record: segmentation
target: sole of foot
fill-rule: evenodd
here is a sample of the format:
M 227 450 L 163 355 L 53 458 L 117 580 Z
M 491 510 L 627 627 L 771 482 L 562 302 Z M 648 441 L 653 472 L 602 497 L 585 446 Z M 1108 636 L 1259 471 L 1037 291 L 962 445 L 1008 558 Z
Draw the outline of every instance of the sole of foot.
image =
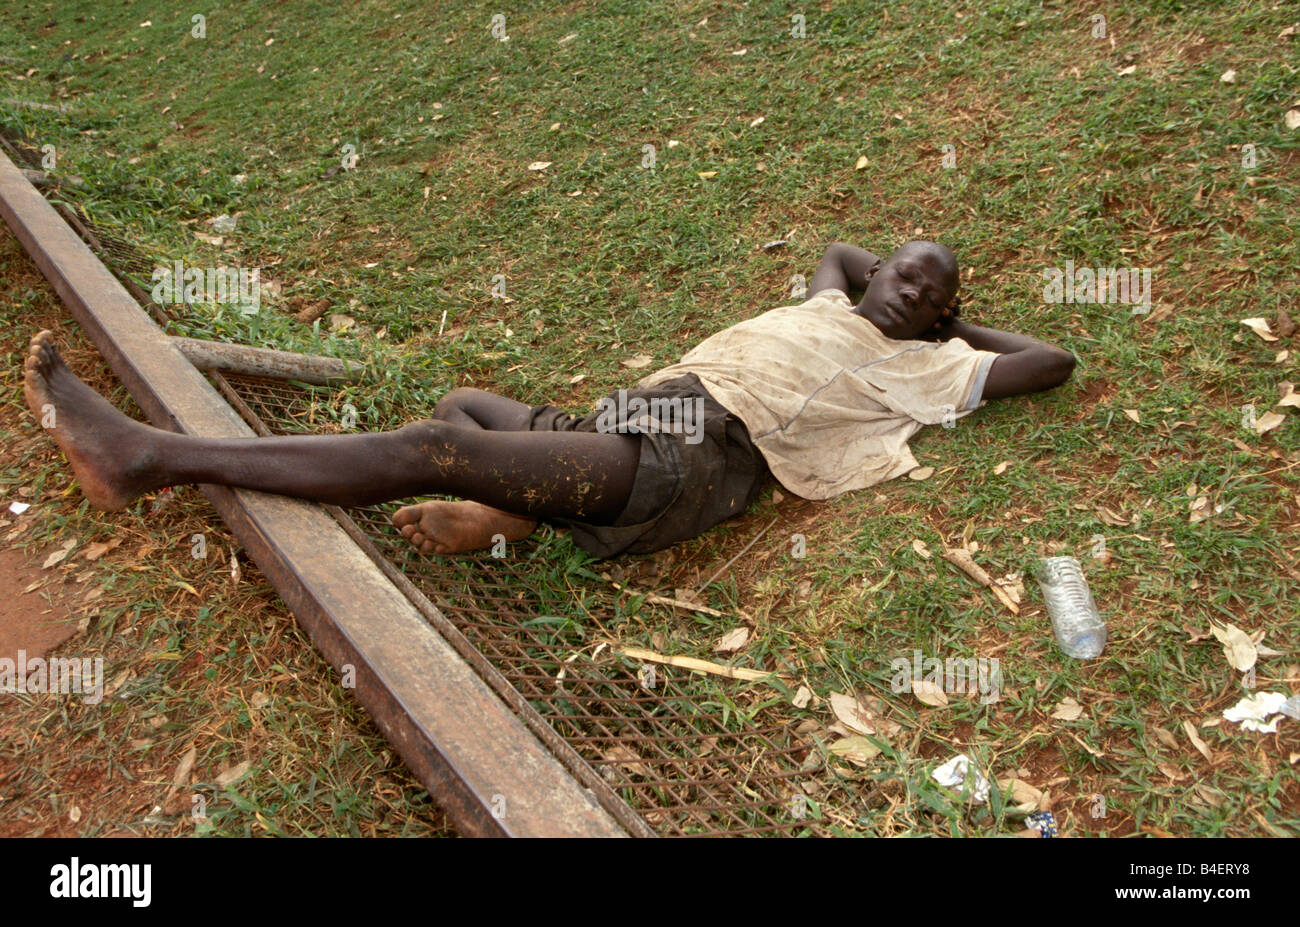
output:
M 446 555 L 490 548 L 502 537 L 508 542 L 525 539 L 536 528 L 536 521 L 504 512 L 473 501 L 430 501 L 400 508 L 393 516 L 393 525 L 421 553 Z

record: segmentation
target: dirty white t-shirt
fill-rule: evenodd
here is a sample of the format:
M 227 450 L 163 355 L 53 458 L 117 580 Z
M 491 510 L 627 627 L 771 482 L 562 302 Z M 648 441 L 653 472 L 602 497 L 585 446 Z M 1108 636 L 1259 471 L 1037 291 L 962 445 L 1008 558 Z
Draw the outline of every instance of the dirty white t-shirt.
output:
M 998 353 L 978 350 L 957 337 L 944 343 L 891 339 L 857 313 L 845 292 L 826 288 L 799 305 L 780 307 L 716 333 L 682 357 L 681 362 L 645 377 L 639 385 L 648 386 L 692 372 L 719 403 L 743 421 L 775 477 L 796 496 L 818 500 L 874 485 L 913 470 L 917 465 L 906 442 L 924 425 L 955 421 L 981 405 L 985 378 Z

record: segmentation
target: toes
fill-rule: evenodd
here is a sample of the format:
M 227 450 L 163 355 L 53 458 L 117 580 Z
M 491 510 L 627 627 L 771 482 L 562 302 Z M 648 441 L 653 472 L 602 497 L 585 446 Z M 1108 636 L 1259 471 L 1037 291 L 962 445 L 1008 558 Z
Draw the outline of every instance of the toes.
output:
M 415 526 L 409 523 L 400 526 L 399 531 L 405 539 L 410 540 L 415 532 Z
M 46 374 L 58 358 L 57 349 L 54 344 L 52 333 L 42 332 L 33 338 L 29 346 L 29 358 L 34 364 L 28 368 Z
M 425 540 L 423 544 L 419 548 L 422 553 L 433 553 L 435 546 L 433 540 Z

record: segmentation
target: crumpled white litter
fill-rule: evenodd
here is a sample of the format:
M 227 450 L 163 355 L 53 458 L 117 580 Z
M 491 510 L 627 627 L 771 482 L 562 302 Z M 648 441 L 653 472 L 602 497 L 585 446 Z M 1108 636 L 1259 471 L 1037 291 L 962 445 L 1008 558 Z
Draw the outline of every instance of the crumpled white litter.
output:
M 1283 717 L 1282 706 L 1287 700 L 1286 694 L 1272 692 L 1260 692 L 1244 698 L 1231 708 L 1224 710 L 1223 719 L 1240 723 L 1243 730 L 1275 734 L 1278 722 Z M 1269 715 L 1276 716 L 1267 721 Z
M 959 754 L 932 771 L 932 779 L 942 786 L 960 788 L 966 782 L 971 761 L 966 754 Z M 976 770 L 974 774 L 970 800 L 975 803 L 981 803 L 987 800 L 990 788 L 990 782 Z
M 16 515 L 21 515 L 30 508 L 30 504 L 15 501 L 10 504 L 9 508 L 9 512 Z

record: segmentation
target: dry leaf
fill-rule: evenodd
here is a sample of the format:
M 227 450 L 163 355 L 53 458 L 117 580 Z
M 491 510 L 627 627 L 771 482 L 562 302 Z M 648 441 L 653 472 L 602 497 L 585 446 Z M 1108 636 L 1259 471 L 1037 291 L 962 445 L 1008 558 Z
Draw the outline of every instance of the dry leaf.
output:
M 1204 520 L 1210 517 L 1212 513 L 1208 497 L 1201 495 L 1189 504 L 1189 523 L 1194 524 Z
M 920 467 L 913 470 L 908 473 L 908 478 L 918 481 L 922 481 L 931 477 L 935 471 L 935 467 Z
M 914 551 L 920 556 L 927 560 L 931 558 L 932 554 L 925 543 L 925 542 L 919 539 L 914 539 L 911 546 Z
M 855 164 L 855 170 L 862 170 L 866 168 L 868 164 L 868 158 L 864 155 L 858 158 Z
M 1050 718 L 1066 721 L 1071 721 L 1076 720 L 1082 716 L 1084 712 L 1084 708 L 1073 697 L 1066 697 L 1056 706 Z
M 1107 525 L 1119 527 L 1128 526 L 1130 523 L 1130 519 L 1106 507 L 1098 507 L 1098 517 Z
M 1262 435 L 1278 427 L 1285 422 L 1285 416 L 1280 413 L 1269 411 L 1258 417 L 1255 422 L 1254 429 L 1258 435 Z
M 1174 735 L 1168 730 L 1158 727 L 1154 727 L 1153 730 L 1158 740 L 1166 746 L 1172 749 L 1178 749 L 1178 744 Z
M 70 548 L 64 547 L 50 554 L 43 563 L 43 569 L 48 569 L 63 561 L 68 555 Z
M 1286 112 L 1284 119 L 1287 128 L 1293 130 L 1300 128 L 1300 109 L 1293 109 Z
M 858 766 L 866 766 L 869 761 L 881 753 L 880 748 L 863 736 L 853 736 L 844 738 L 832 744 L 829 750 L 833 755 L 843 758 Z
M 1222 628 L 1212 623 L 1211 632 L 1223 645 L 1225 656 L 1230 665 L 1240 672 L 1245 672 L 1255 665 L 1257 658 L 1257 651 L 1254 643 L 1246 633 L 1232 624 L 1228 624 Z
M 568 381 L 570 385 L 574 385 L 581 382 L 586 378 L 586 374 L 577 374 Z
M 528 165 L 527 169 L 531 171 L 540 171 L 545 169 L 550 166 L 553 162 L 543 161 L 534 161 Z
M 792 699 L 793 706 L 800 709 L 805 708 L 810 704 L 813 694 L 811 690 L 806 686 L 801 685 Z
M 1208 804 L 1216 808 L 1222 805 L 1226 798 L 1223 794 L 1197 782 L 1193 787 L 1197 795 Z
M 1288 381 L 1284 381 L 1278 385 L 1281 397 L 1277 404 L 1279 406 L 1300 408 L 1300 393 L 1296 392 L 1292 383 Z
M 220 788 L 224 788 L 232 784 L 246 774 L 251 767 L 250 761 L 244 761 L 237 765 L 226 769 L 219 773 L 215 780 L 215 784 Z
M 96 542 L 87 546 L 81 557 L 88 561 L 93 561 L 98 559 L 111 550 L 117 547 L 121 544 L 121 538 L 116 538 L 106 542 Z
M 707 607 L 703 599 L 694 589 L 686 587 L 678 587 L 674 589 L 674 594 L 673 598 L 679 603 L 684 603 L 685 605 L 699 607 Z
M 1187 643 L 1195 643 L 1201 640 L 1208 640 L 1212 635 L 1208 632 L 1202 632 L 1191 627 L 1190 625 L 1184 624 L 1182 629 L 1190 635 Z
M 1275 342 L 1279 338 L 1273 333 L 1267 320 L 1261 317 L 1242 319 L 1241 324 L 1245 325 L 1257 334 L 1262 339 L 1269 342 Z
M 1121 69 L 1117 72 L 1118 76 L 1126 76 L 1135 72 L 1138 67 L 1135 65 L 1130 65 L 1126 67 Z
M 1023 578 L 1020 573 L 1008 573 L 996 582 L 1013 602 L 1017 604 L 1021 603 L 1024 591 Z
M 1127 417 L 1135 423 L 1140 423 L 1140 415 L 1138 410 L 1134 409 L 1124 409 L 1123 411 L 1126 417 Z
M 1009 466 L 1009 461 L 1002 461 L 993 468 L 994 475 L 1000 475 L 1006 471 Z
M 1220 75 L 1219 81 L 1225 83 L 1235 83 L 1236 77 L 1236 71 L 1232 69 L 1228 69 Z
M 181 759 L 173 775 L 172 786 L 173 790 L 186 784 L 190 773 L 195 763 L 197 756 L 197 746 L 191 746 Z
M 133 671 L 128 668 L 119 672 L 109 683 L 105 688 L 103 694 L 105 699 L 107 699 L 117 692 L 133 675 Z
M 1043 797 L 1042 791 L 1017 778 L 1009 778 L 998 781 L 999 789 L 1010 798 L 1011 802 L 1021 810 L 1028 812 L 1037 809 Z
M 1187 777 L 1182 773 L 1178 769 L 1168 762 L 1160 762 L 1156 764 L 1158 769 L 1172 781 L 1178 781 Z
M 620 362 L 622 366 L 633 369 L 637 369 L 645 367 L 651 363 L 653 359 L 650 355 L 644 354 L 637 354 L 630 358 L 625 359 Z
M 849 729 L 860 734 L 872 734 L 877 733 L 876 724 L 871 712 L 856 698 L 844 693 L 832 692 L 829 697 L 831 707 L 835 717 Z
M 936 707 L 946 707 L 949 703 L 947 696 L 941 687 L 929 680 L 919 680 L 913 679 L 912 684 L 913 692 L 917 699 L 926 704 Z
M 1194 748 L 1198 750 L 1208 761 L 1213 762 L 1213 756 L 1207 744 L 1198 736 L 1195 726 L 1189 721 L 1183 720 L 1183 728 Z
M 753 128 L 758 126 L 762 124 L 765 120 L 765 116 L 758 116 L 749 123 L 749 127 Z
M 639 756 L 627 747 L 622 745 L 616 745 L 603 752 L 604 759 L 617 764 L 625 770 L 635 775 L 645 777 L 650 777 L 650 770 L 641 760 Z
M 713 650 L 720 653 L 734 653 L 740 650 L 748 643 L 750 636 L 750 629 L 742 625 L 722 636 L 714 645 Z
M 697 176 L 703 179 L 708 179 L 712 178 L 716 176 L 718 172 L 716 171 L 709 171 L 697 172 Z

